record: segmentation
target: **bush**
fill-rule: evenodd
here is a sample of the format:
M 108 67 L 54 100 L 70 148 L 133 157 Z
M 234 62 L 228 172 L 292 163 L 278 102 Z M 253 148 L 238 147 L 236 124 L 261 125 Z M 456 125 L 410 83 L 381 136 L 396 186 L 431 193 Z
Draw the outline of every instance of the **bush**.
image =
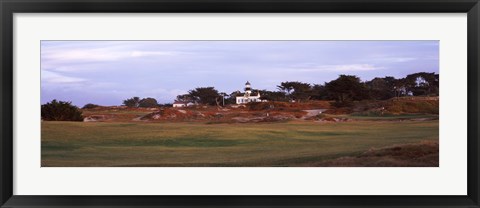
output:
M 158 103 L 156 99 L 152 98 L 144 98 L 139 101 L 139 105 L 137 106 L 142 107 L 149 108 L 158 107 Z
M 419 101 L 411 100 L 399 100 L 397 101 L 395 100 L 388 106 L 386 108 L 389 112 L 396 113 L 413 113 L 434 114 L 439 114 L 439 102 L 434 100 L 417 100 Z
M 123 104 L 128 107 L 139 107 L 140 98 L 138 97 L 134 97 L 127 99 L 123 101 Z
M 314 117 L 318 120 L 328 117 L 323 113 L 322 113 L 317 115 Z
M 354 116 L 358 116 L 375 117 L 385 117 L 394 115 L 392 113 L 376 110 L 367 110 L 369 111 L 355 112 L 350 114 L 350 115 Z
M 89 103 L 85 105 L 81 108 L 84 109 L 92 109 L 100 106 L 95 104 Z
M 50 121 L 83 121 L 83 118 L 82 113 L 79 108 L 71 104 L 71 102 L 58 101 L 54 99 L 54 100 L 41 106 L 41 116 L 43 120 Z
M 249 110 L 270 110 L 275 109 L 280 110 L 284 108 L 288 108 L 289 106 L 289 104 L 284 102 L 249 102 L 251 103 L 247 103 Z
M 330 105 L 335 107 L 338 108 L 347 107 L 351 107 L 355 104 L 354 103 L 353 101 L 342 101 L 344 102 L 338 101 L 333 101 L 335 102 L 331 102 Z

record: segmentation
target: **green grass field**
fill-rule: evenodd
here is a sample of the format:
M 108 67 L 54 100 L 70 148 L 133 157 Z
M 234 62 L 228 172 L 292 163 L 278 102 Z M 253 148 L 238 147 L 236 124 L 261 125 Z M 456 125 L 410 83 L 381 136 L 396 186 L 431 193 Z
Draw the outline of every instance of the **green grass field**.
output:
M 128 123 L 102 122 L 42 122 L 42 167 L 127 166 L 193 166 L 197 167 L 210 166 L 243 166 L 260 167 L 283 166 L 310 166 L 307 164 L 345 156 L 354 156 L 373 148 L 379 148 L 393 145 L 413 143 L 424 141 L 438 141 L 439 133 L 438 120 L 422 121 L 364 121 L 329 123 L 324 123 L 301 121 L 295 121 L 280 123 L 222 124 L 190 123 L 183 122 L 175 123 L 150 123 L 132 122 Z

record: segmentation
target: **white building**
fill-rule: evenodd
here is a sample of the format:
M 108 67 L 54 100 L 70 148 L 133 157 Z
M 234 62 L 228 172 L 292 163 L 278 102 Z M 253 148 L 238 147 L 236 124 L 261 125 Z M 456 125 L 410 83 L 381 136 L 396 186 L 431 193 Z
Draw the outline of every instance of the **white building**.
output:
M 173 107 L 177 108 L 180 107 L 187 107 L 191 106 L 196 105 L 195 103 L 191 102 L 184 102 L 176 101 L 173 103 Z
M 260 99 L 261 96 L 259 91 L 258 90 L 256 94 L 254 93 L 252 93 L 252 89 L 250 83 L 247 81 L 245 85 L 245 91 L 243 96 L 237 96 L 236 99 L 236 104 L 243 104 L 251 102 L 266 102 L 266 100 L 264 100 Z

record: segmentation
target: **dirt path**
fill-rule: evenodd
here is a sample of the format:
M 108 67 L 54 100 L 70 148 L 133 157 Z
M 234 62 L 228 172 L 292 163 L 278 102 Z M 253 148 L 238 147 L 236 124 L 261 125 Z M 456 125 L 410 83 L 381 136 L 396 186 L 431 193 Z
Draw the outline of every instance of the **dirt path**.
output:
M 300 118 L 302 119 L 305 119 L 311 117 L 316 116 L 322 113 L 328 109 L 313 109 L 309 110 L 302 110 L 308 113 L 304 116 Z

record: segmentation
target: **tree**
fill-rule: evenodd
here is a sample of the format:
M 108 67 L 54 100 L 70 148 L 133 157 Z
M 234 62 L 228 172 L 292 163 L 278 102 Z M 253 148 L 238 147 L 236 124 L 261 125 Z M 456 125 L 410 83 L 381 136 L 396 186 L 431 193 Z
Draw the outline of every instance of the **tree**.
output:
M 438 95 L 438 77 L 434 74 L 436 73 L 418 72 L 420 73 L 416 73 L 408 75 L 405 77 L 407 89 L 413 93 L 413 95 L 417 96 L 424 95 L 429 95 L 433 94 Z
M 228 96 L 230 96 L 226 93 L 224 92 L 220 92 L 222 93 L 218 93 L 221 95 L 222 99 L 222 106 L 225 106 L 225 100 L 228 100 Z
M 193 98 L 193 101 L 197 101 L 198 103 L 212 105 L 218 105 L 221 97 L 218 91 L 213 87 L 199 87 L 189 91 L 189 95 Z
M 292 98 L 299 102 L 302 100 L 308 100 L 311 98 L 312 88 L 311 90 L 311 85 L 307 83 L 305 83 L 294 81 L 296 82 L 290 82 L 291 87 L 292 85 L 293 91 L 291 94 Z
M 330 82 L 326 84 L 326 88 L 328 92 L 335 100 L 338 106 L 346 106 L 350 105 L 352 101 L 361 100 L 367 98 L 367 91 L 365 86 L 358 77 L 350 75 L 340 75 L 337 79 Z
M 433 93 L 438 96 L 439 96 L 439 74 L 435 74 L 434 77 L 433 86 L 431 86 L 432 88 Z
M 41 105 L 41 118 L 46 121 L 83 121 L 83 118 L 82 113 L 79 109 L 79 108 L 71 104 L 71 102 L 58 101 L 55 99 L 43 105 Z
M 123 104 L 128 107 L 139 107 L 140 98 L 138 97 L 134 97 L 127 99 L 123 101 Z
M 317 100 L 327 100 L 332 99 L 329 95 L 325 86 L 325 85 L 316 84 L 312 86 L 311 94 L 311 98 Z
M 225 100 L 227 104 L 236 104 L 236 97 L 239 96 L 243 96 L 243 93 L 237 90 L 238 91 L 235 91 L 229 94 L 227 99 Z
M 283 82 L 279 85 L 277 85 L 277 89 L 278 89 L 284 92 L 285 96 L 285 97 L 290 98 L 291 91 L 293 90 L 292 82 L 290 82 L 286 81 L 288 82 Z
M 184 94 L 182 95 L 177 95 L 176 100 L 177 101 L 186 103 L 190 102 L 194 100 L 190 95 L 191 94 Z
M 144 98 L 140 100 L 138 106 L 141 107 L 149 108 L 158 107 L 158 103 L 156 99 L 152 98 L 148 97 L 150 98 Z
M 398 79 L 394 81 L 394 85 L 395 97 L 399 97 L 407 95 L 407 90 L 405 78 L 401 78 L 403 79 Z
M 395 90 L 394 86 L 395 82 L 395 78 L 394 77 L 390 77 L 380 78 L 377 77 L 365 83 L 367 85 L 369 92 L 369 96 L 371 99 L 380 100 L 384 100 L 389 99 L 393 97 L 395 97 Z
M 286 96 L 285 92 L 281 91 L 274 91 L 262 90 L 257 91 L 259 92 L 261 97 L 260 98 L 261 100 L 274 101 L 288 101 L 288 99 L 286 97 Z
M 310 84 L 296 81 L 286 81 L 288 82 L 283 82 L 279 85 L 276 87 L 280 90 L 284 92 L 286 96 L 290 99 L 294 99 L 299 101 L 302 100 L 310 99 L 312 91 L 311 86 Z

